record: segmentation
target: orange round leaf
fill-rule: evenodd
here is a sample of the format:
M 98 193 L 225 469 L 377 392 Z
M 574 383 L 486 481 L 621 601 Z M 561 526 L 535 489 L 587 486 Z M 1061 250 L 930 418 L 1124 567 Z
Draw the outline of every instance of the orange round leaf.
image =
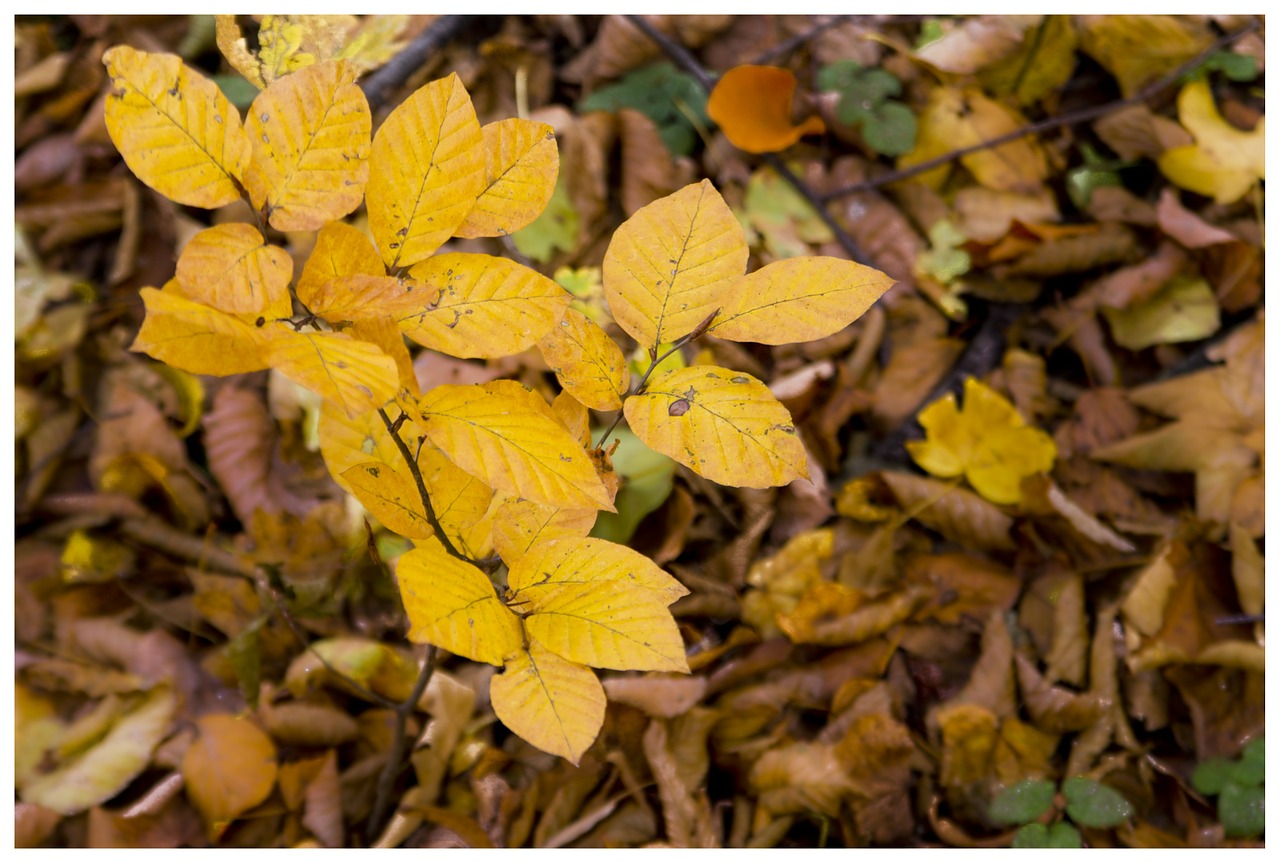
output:
M 708 114 L 721 128 L 731 143 L 740 149 L 754 153 L 776 152 L 788 148 L 806 134 L 825 132 L 825 125 L 817 115 L 811 115 L 798 125 L 792 123 L 792 102 L 797 83 L 794 75 L 788 70 L 776 67 L 746 65 L 730 69 L 720 78 L 710 95 L 707 105 Z

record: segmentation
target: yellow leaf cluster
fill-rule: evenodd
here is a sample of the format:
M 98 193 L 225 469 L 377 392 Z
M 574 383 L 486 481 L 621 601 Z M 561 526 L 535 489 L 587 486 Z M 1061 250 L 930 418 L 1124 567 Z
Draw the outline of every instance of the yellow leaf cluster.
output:
M 1024 477 L 1051 470 L 1056 454 L 1056 447 L 1045 431 L 1029 426 L 1006 399 L 975 378 L 965 380 L 963 408 L 957 408 L 955 397 L 949 393 L 920 412 L 918 420 L 926 433 L 925 440 L 907 442 L 908 451 L 920 466 L 935 476 L 946 478 L 963 475 L 982 496 L 996 504 L 1017 504 L 1021 499 L 1021 483 Z

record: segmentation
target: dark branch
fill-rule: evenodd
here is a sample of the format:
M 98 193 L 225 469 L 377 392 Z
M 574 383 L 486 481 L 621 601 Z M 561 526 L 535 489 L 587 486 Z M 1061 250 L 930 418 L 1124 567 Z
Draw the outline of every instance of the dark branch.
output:
M 475 563 L 471 559 L 459 552 L 445 532 L 435 512 L 420 469 L 414 456 L 398 433 L 398 424 L 392 421 L 383 408 L 379 408 L 378 413 L 407 465 L 410 472 L 413 477 L 430 526 L 446 551 L 452 556 L 467 563 Z
M 437 652 L 436 646 L 428 645 L 423 664 L 413 690 L 406 700 L 395 707 L 395 718 L 392 741 L 387 762 L 379 776 L 375 792 L 375 797 L 368 825 L 368 839 L 371 843 L 382 830 L 396 781 L 403 767 L 407 720 L 421 699 L 434 672 Z

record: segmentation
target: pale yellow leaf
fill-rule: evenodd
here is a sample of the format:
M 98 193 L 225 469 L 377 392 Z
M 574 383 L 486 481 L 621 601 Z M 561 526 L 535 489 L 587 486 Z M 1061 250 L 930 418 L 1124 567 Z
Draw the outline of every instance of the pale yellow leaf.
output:
M 594 507 L 614 511 L 607 492 L 585 452 L 566 430 L 547 414 L 517 402 L 490 387 L 478 385 L 441 385 L 426 393 L 417 403 L 423 430 L 427 437 L 460 467 L 494 489 L 555 507 Z
M 327 332 L 295 332 L 286 324 L 265 331 L 268 336 L 266 354 L 270 365 L 292 381 L 336 403 L 350 416 L 380 408 L 393 398 L 397 390 L 398 376 L 394 360 L 369 343 L 355 340 L 341 333 Z
M 237 71 L 247 80 L 260 90 L 266 86 L 266 82 L 263 78 L 259 60 L 256 54 L 248 49 L 247 42 L 234 15 L 228 14 L 215 15 L 215 37 L 217 46 L 231 67 Z
M 489 237 L 509 235 L 533 222 L 545 208 L 555 188 L 559 169 L 559 156 L 553 127 L 547 124 L 519 118 L 510 118 L 485 125 L 482 129 L 485 155 L 485 186 L 456 234 L 461 237 Z
M 260 330 L 234 316 L 186 298 L 178 290 L 143 288 L 140 292 L 147 314 L 130 349 L 144 352 L 166 364 L 190 373 L 222 376 L 257 371 L 269 367 Z
M 413 539 L 425 539 L 434 535 L 415 483 L 407 471 L 397 470 L 382 462 L 366 462 L 347 469 L 342 475 L 363 505 L 387 528 L 403 536 Z
M 546 362 L 566 391 L 584 405 L 597 410 L 616 410 L 622 407 L 622 399 L 629 387 L 630 377 L 625 358 L 616 343 L 596 324 L 576 309 L 569 309 L 561 320 L 539 341 L 539 348 Z
M 644 393 L 628 398 L 623 406 L 629 427 L 647 446 L 687 466 L 696 473 L 723 485 L 756 488 L 784 485 L 799 477 L 808 477 L 806 455 L 788 411 L 762 383 L 749 375 L 714 366 L 696 365 L 663 374 L 650 382 Z
M 183 64 L 178 55 L 150 54 L 122 45 L 110 49 L 102 56 L 112 83 L 105 105 L 105 122 L 112 140 L 135 175 L 150 187 L 178 203 L 211 209 L 233 202 L 240 197 L 239 180 L 250 158 L 250 147 L 238 113 L 214 83 Z
M 1168 149 L 1157 159 L 1161 171 L 1177 185 L 1200 194 L 1214 197 L 1219 204 L 1233 203 L 1243 197 L 1254 184 L 1265 177 L 1265 118 L 1261 119 L 1252 131 L 1244 131 L 1228 123 L 1218 111 L 1208 81 L 1200 80 L 1186 85 L 1179 94 L 1178 103 L 1179 118 L 1182 124 L 1195 138 L 1196 144 Z
M 274 786 L 277 774 L 276 749 L 270 738 L 250 720 L 223 713 L 204 716 L 197 723 L 199 735 L 186 751 L 181 765 L 187 795 L 203 816 L 210 839 L 216 839 L 234 819 L 266 799 Z
M 176 277 L 184 293 L 192 299 L 226 312 L 251 315 L 260 314 L 270 319 L 285 318 L 293 314 L 288 288 L 294 262 L 284 249 L 267 243 L 257 229 L 246 223 L 226 223 L 203 230 L 188 242 L 177 262 Z
M 807 256 L 774 262 L 732 284 L 725 292 L 720 310 L 708 331 L 709 335 L 730 340 L 774 345 L 815 340 L 833 334 L 856 320 L 896 282 L 873 268 L 833 257 Z
M 490 684 L 491 699 L 496 716 L 515 733 L 539 749 L 567 759 L 575 765 L 594 741 L 603 722 L 606 703 L 605 693 L 594 672 L 580 664 L 564 660 L 535 643 L 508 661 L 503 672 L 493 678 Z
M 356 25 L 357 20 L 354 15 L 336 14 L 332 15 L 264 15 L 258 33 L 260 67 L 265 80 L 269 83 L 323 60 L 333 57 L 342 49 L 348 32 Z
M 647 557 L 625 546 L 602 539 L 565 537 L 549 539 L 530 546 L 528 552 L 511 564 L 508 580 L 509 588 L 533 604 L 547 593 L 563 587 L 582 587 L 593 583 L 614 582 L 621 588 L 641 588 L 652 593 L 657 601 L 665 607 L 689 592 L 685 586 L 661 569 Z
M 154 689 L 134 708 L 118 718 L 98 741 L 51 772 L 26 780 L 19 797 L 25 802 L 37 804 L 65 815 L 78 813 L 104 802 L 117 794 L 146 769 L 155 748 L 168 733 L 176 705 L 176 697 L 168 687 L 161 686 Z
M 512 602 L 524 604 L 526 630 L 532 638 L 563 658 L 593 666 L 618 670 L 689 671 L 682 638 L 666 605 L 654 591 L 616 579 L 607 581 L 589 580 L 548 589 L 537 586 L 516 594 Z
M 460 656 L 494 665 L 501 665 L 505 658 L 522 647 L 523 637 L 520 620 L 502 603 L 487 576 L 477 568 L 446 553 L 438 543 L 431 543 L 403 554 L 396 567 L 396 576 L 410 627 L 408 638 L 413 642 L 433 644 Z
M 1233 521 L 1229 526 L 1229 540 L 1232 553 L 1232 573 L 1241 610 L 1248 614 L 1262 614 L 1264 609 L 1265 587 L 1265 568 L 1263 555 L 1259 552 L 1248 530 Z
M 606 252 L 603 265 L 604 293 L 615 321 L 645 349 L 684 337 L 717 309 L 726 289 L 744 274 L 748 256 L 748 246 L 740 224 L 708 179 L 644 206 L 618 228 Z
M 376 133 L 371 150 L 369 179 L 366 191 L 370 227 L 376 243 L 388 268 L 411 265 L 428 257 L 459 228 L 485 185 L 485 156 L 483 136 L 469 96 L 455 73 L 422 87 L 390 113 Z
M 252 158 L 242 177 L 254 207 L 265 214 L 271 226 L 281 231 L 312 231 L 353 211 L 362 201 L 369 170 L 368 161 L 372 120 L 366 97 L 355 83 L 356 67 L 345 61 L 318 63 L 275 82 L 253 100 L 244 126 L 252 148 Z
M 330 222 L 320 229 L 314 246 L 296 286 L 298 299 L 310 310 L 320 314 L 316 309 L 318 294 L 330 280 L 337 276 L 356 274 L 379 276 L 385 275 L 385 269 L 381 259 L 369 238 L 360 230 L 341 222 Z
M 500 505 L 495 515 L 493 525 L 493 541 L 496 551 L 510 567 L 534 545 L 562 538 L 585 538 L 596 522 L 597 512 L 596 508 L 558 509 L 527 500 L 507 500 Z
M 409 338 L 427 347 L 458 357 L 499 357 L 518 353 L 532 346 L 557 324 L 572 300 L 571 295 L 552 280 L 531 269 L 504 258 L 478 254 L 448 253 L 436 255 L 410 269 L 410 276 L 429 287 L 423 303 L 418 309 L 396 313 L 396 320 Z

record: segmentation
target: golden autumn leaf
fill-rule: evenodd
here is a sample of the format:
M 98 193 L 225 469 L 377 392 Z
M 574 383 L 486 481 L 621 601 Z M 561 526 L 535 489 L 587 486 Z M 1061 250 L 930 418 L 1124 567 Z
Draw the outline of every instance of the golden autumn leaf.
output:
M 250 156 L 250 147 L 238 112 L 213 82 L 183 64 L 178 55 L 152 54 L 117 45 L 102 56 L 112 83 L 105 107 L 106 126 L 112 140 L 135 175 L 147 185 L 178 203 L 211 209 L 233 202 L 241 196 L 239 182 Z
M 520 118 L 510 118 L 485 125 L 482 129 L 485 157 L 485 185 L 456 234 L 461 237 L 488 237 L 509 235 L 531 224 L 546 207 L 555 189 L 559 168 L 559 156 L 553 126 Z
M 316 307 L 321 301 L 319 295 L 329 281 L 338 276 L 357 274 L 384 276 L 386 271 L 381 259 L 368 236 L 358 229 L 341 222 L 329 222 L 322 227 L 317 235 L 315 244 L 298 280 L 296 290 L 298 298 L 308 310 L 316 312 Z
M 334 15 L 265 15 L 258 33 L 259 51 L 258 55 L 263 77 L 268 84 L 338 54 L 345 42 L 347 33 L 356 25 L 356 18 L 351 15 L 338 14 Z
M 1082 49 L 1116 77 L 1124 97 L 1128 98 L 1140 91 L 1142 87 L 1198 55 L 1212 44 L 1213 36 L 1203 19 L 1188 15 L 1163 15 L 1146 13 L 1122 15 L 1115 14 L 1082 16 L 1077 19 Z
M 413 395 L 419 395 L 421 391 L 403 333 L 391 318 L 380 316 L 371 318 L 357 319 L 353 321 L 348 331 L 353 338 L 373 344 L 382 352 L 393 359 L 397 369 L 399 385 Z
M 709 180 L 701 181 L 642 207 L 617 229 L 607 249 L 603 265 L 603 290 L 615 321 L 645 349 L 673 341 L 689 333 L 716 310 L 727 287 L 744 275 L 749 251 L 742 227 Z
M 286 324 L 265 328 L 266 355 L 270 365 L 292 381 L 336 403 L 350 416 L 380 408 L 393 398 L 397 390 L 398 378 L 395 362 L 374 345 L 334 332 L 296 332 Z
M 1217 110 L 1208 82 L 1204 79 L 1187 84 L 1178 95 L 1179 118 L 1183 126 L 1195 137 L 1196 144 L 1168 149 L 1159 156 L 1158 164 L 1163 174 L 1179 186 L 1202 195 L 1211 196 L 1220 204 L 1231 204 L 1243 197 L 1256 182 L 1265 178 L 1265 118 L 1260 119 L 1253 131 L 1244 131 L 1228 123 Z
M 440 385 L 416 401 L 422 428 L 428 439 L 460 467 L 496 490 L 554 507 L 593 507 L 613 511 L 609 496 L 583 448 L 547 413 L 512 399 L 504 390 L 478 385 Z
M 564 587 L 580 587 L 601 582 L 615 582 L 622 588 L 637 588 L 650 592 L 656 601 L 666 606 L 688 593 L 684 585 L 662 570 L 647 557 L 626 547 L 603 539 L 565 537 L 545 540 L 530 546 L 528 552 L 511 564 L 508 580 L 509 589 L 528 602 L 535 603 L 543 596 Z
M 520 621 L 501 601 L 487 576 L 477 568 L 446 553 L 438 542 L 433 541 L 402 555 L 396 567 L 396 577 L 410 625 L 408 639 L 418 643 L 431 643 L 460 656 L 494 665 L 501 665 L 504 659 L 522 647 L 524 639 Z
M 832 257 L 812 256 L 786 259 L 769 264 L 732 284 L 725 292 L 721 308 L 707 332 L 718 338 L 774 345 L 815 340 L 835 333 L 857 319 L 896 282 L 874 268 Z
M 974 378 L 966 378 L 963 410 L 957 408 L 954 394 L 949 393 L 920 412 L 918 420 L 927 433 L 925 441 L 910 441 L 905 445 L 917 464 L 935 476 L 946 478 L 963 474 L 984 498 L 998 504 L 1017 504 L 1021 499 L 1021 481 L 1025 477 L 1051 470 L 1057 451 L 1052 439 L 1042 430 L 1028 426 L 1012 405 L 996 392 Z
M 576 765 L 595 739 L 603 722 L 606 704 L 605 692 L 594 672 L 582 665 L 562 659 L 535 642 L 509 659 L 502 673 L 492 678 L 489 689 L 496 716 L 514 732 L 539 749 L 564 758 Z
M 292 316 L 292 305 L 288 290 L 294 264 L 285 249 L 267 243 L 257 229 L 246 223 L 226 223 L 203 230 L 188 242 L 177 261 L 176 274 L 179 285 L 190 298 L 226 312 L 254 315 L 259 314 L 271 319 Z
M 281 231 L 315 230 L 352 212 L 362 201 L 369 170 L 368 163 L 372 119 L 365 96 L 355 82 L 357 70 L 349 61 L 317 63 L 275 82 L 256 97 L 250 107 L 244 127 L 252 149 L 252 157 L 242 177 L 254 207 L 265 214 L 271 226 Z
M 190 373 L 222 376 L 257 371 L 269 367 L 260 330 L 236 317 L 185 297 L 174 281 L 172 289 L 142 288 L 140 292 L 147 314 L 130 349 L 143 352 L 164 363 Z
M 628 425 L 647 446 L 689 467 L 694 472 L 723 485 L 756 488 L 784 485 L 799 477 L 808 477 L 807 460 L 789 412 L 769 391 L 765 385 L 749 375 L 714 366 L 696 365 L 658 375 L 643 393 L 628 398 L 623 406 Z
M 631 382 L 625 358 L 616 344 L 600 327 L 576 309 L 568 309 L 560 321 L 537 343 L 545 361 L 565 390 L 585 406 L 599 410 L 618 410 Z
M 484 139 L 469 96 L 455 73 L 424 86 L 393 110 L 377 131 L 372 144 L 366 199 L 370 228 L 385 263 L 390 268 L 415 264 L 433 254 L 461 225 L 486 184 Z
M 102 714 L 108 725 L 97 729 L 100 738 L 78 754 L 70 756 L 53 771 L 24 777 L 19 796 L 24 802 L 37 804 L 65 815 L 71 815 L 101 804 L 115 796 L 147 768 L 155 748 L 169 733 L 177 701 L 171 689 L 160 685 L 126 711 L 114 716 Z
M 750 153 L 765 153 L 783 150 L 800 140 L 804 135 L 824 133 L 825 125 L 819 116 L 811 115 L 798 125 L 792 123 L 792 104 L 797 82 L 793 73 L 786 69 L 771 66 L 743 65 L 728 69 L 716 83 L 708 98 L 707 111 L 733 145 Z
M 510 567 L 533 546 L 553 540 L 567 538 L 583 538 L 588 535 L 596 520 L 598 511 L 594 508 L 564 509 L 553 508 L 528 500 L 507 500 L 498 507 L 493 524 L 493 539 L 495 550 Z
M 352 488 L 356 497 L 384 526 L 398 534 L 413 539 L 427 539 L 434 535 L 414 480 L 406 471 L 397 470 L 382 462 L 366 462 L 347 469 L 342 476 Z
M 311 294 L 310 310 L 333 324 L 382 319 L 419 309 L 432 303 L 437 294 L 422 283 L 412 279 L 360 273 L 336 275 Z
M 402 456 L 378 414 L 374 412 L 364 412 L 351 416 L 334 402 L 327 401 L 322 404 L 319 420 L 319 438 L 321 453 L 329 472 L 340 487 L 349 494 L 356 495 L 352 485 L 342 476 L 352 468 L 365 462 L 376 461 L 395 467 L 402 463 Z
M 210 714 L 197 721 L 199 736 L 186 751 L 182 763 L 182 773 L 187 794 L 203 817 L 211 839 L 216 839 L 234 819 L 266 799 L 274 786 L 277 774 L 276 749 L 271 739 L 250 720 L 226 714 Z
M 418 464 L 428 490 L 439 522 L 456 546 L 477 558 L 488 554 L 475 546 L 484 544 L 483 538 L 476 536 L 477 532 L 488 533 L 484 523 L 494 496 L 494 491 L 477 478 L 465 472 L 435 447 L 427 445 L 422 447 L 418 457 Z
M 394 314 L 408 338 L 427 347 L 461 358 L 506 356 L 528 349 L 553 328 L 573 299 L 571 295 L 552 280 L 527 267 L 502 258 L 482 254 L 450 253 L 435 255 L 411 268 L 410 275 L 428 288 L 423 303 L 418 309 Z

